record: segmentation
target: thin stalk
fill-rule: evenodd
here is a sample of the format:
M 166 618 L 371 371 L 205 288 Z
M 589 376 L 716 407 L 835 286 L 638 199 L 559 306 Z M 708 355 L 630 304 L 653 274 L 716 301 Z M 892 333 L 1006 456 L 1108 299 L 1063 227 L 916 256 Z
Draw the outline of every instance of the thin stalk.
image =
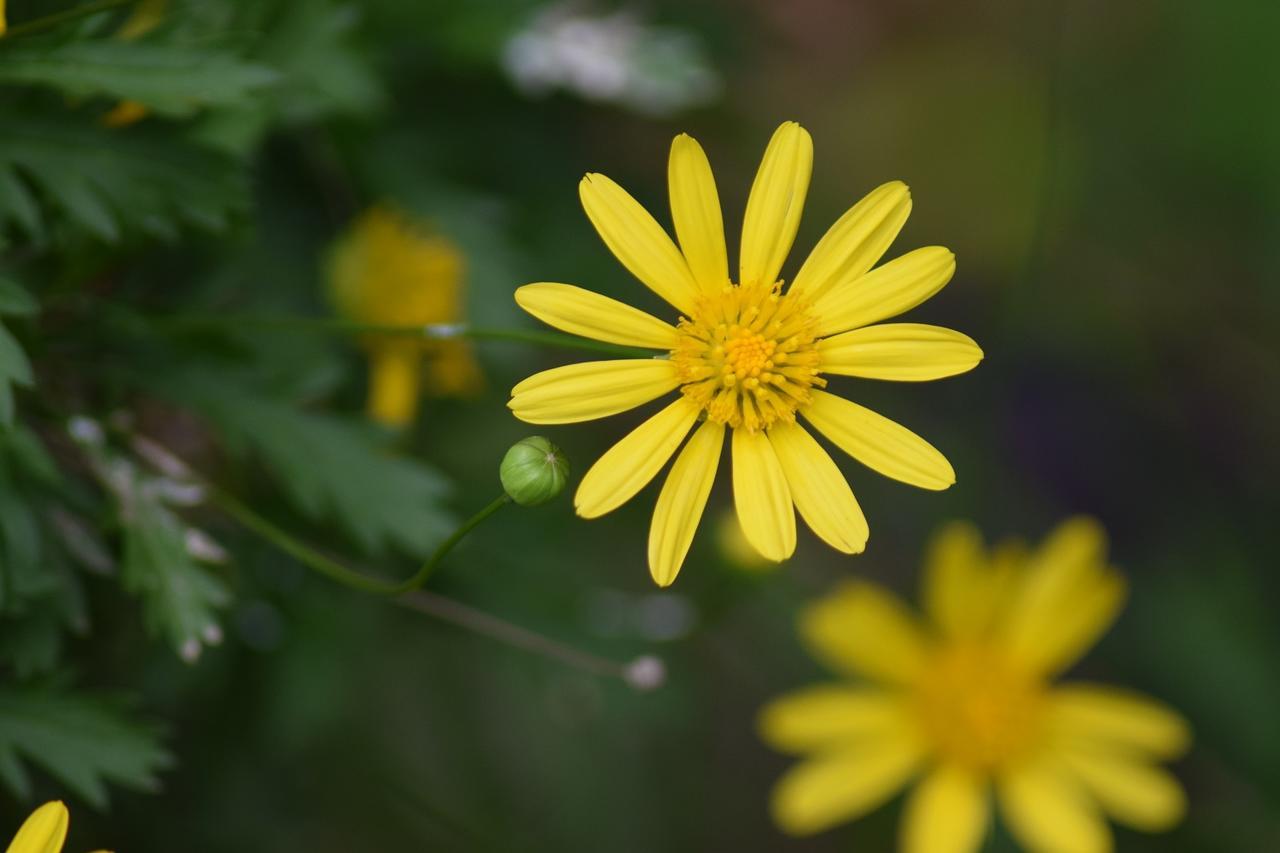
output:
M 511 501 L 505 493 L 458 526 L 450 536 L 440 544 L 432 554 L 414 574 L 400 582 L 388 581 L 370 577 L 347 567 L 303 543 L 233 496 L 215 487 L 209 487 L 211 499 L 244 526 L 318 573 L 336 582 L 360 591 L 380 595 L 395 597 L 420 588 L 429 578 L 443 559 L 468 533 Z
M 88 3 L 38 18 L 10 27 L 0 39 L 7 39 L 27 35 L 49 29 L 66 22 L 133 3 L 136 0 L 96 0 Z
M 557 332 L 535 330 L 475 327 L 464 324 L 393 325 L 361 323 L 337 318 L 278 315 L 231 315 L 216 316 L 178 316 L 165 319 L 164 324 L 176 326 L 247 327 L 276 328 L 309 333 L 355 336 L 369 335 L 415 337 L 431 341 L 443 341 L 465 338 L 480 340 L 496 340 L 579 349 L 635 358 L 649 358 L 660 357 L 659 353 L 646 349 L 595 341 Z

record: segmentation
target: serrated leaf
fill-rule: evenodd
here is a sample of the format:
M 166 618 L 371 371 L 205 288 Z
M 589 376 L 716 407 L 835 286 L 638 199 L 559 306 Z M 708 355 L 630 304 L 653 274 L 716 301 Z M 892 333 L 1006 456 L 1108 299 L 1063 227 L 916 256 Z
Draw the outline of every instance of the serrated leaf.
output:
M 177 653 L 186 661 L 193 662 L 204 644 L 221 635 L 215 611 L 230 602 L 230 593 L 222 582 L 197 564 L 188 553 L 183 522 L 145 489 L 134 489 L 132 504 L 123 508 L 123 552 L 121 558 L 121 579 L 126 590 L 142 598 L 145 621 L 150 630 L 164 635 Z
M 204 413 L 215 423 L 231 450 L 241 456 L 254 456 L 266 464 L 299 511 L 315 520 L 337 522 L 366 553 L 380 553 L 390 544 L 416 555 L 425 554 L 452 529 L 452 520 L 442 505 L 449 487 L 440 473 L 418 461 L 389 453 L 381 436 L 366 425 L 332 415 L 302 411 L 286 403 L 239 388 L 225 377 L 188 375 L 170 392 Z
M 173 763 L 155 729 L 131 719 L 127 707 L 117 699 L 75 692 L 52 686 L 0 686 L 0 779 L 19 799 L 30 797 L 30 784 L 22 759 L 43 769 L 100 811 L 108 806 L 108 782 L 137 790 L 155 790 L 158 786 L 157 773 Z
M 73 97 L 98 96 L 141 103 L 157 113 L 172 116 L 185 116 L 202 107 L 239 104 L 252 92 L 274 83 L 279 75 L 264 66 L 245 62 L 232 54 L 178 45 L 108 39 L 104 40 L 74 40 L 57 43 L 39 40 L 8 46 L 0 54 L 0 83 L 36 85 L 51 88 Z
M 26 180 L 40 193 L 44 220 L 54 211 L 79 228 L 107 242 L 119 241 L 126 233 L 140 233 L 171 240 L 184 225 L 215 231 L 225 228 L 231 217 L 248 207 L 247 177 L 241 165 L 226 155 L 187 143 L 161 129 L 140 127 L 111 131 L 72 117 L 57 119 L 6 116 L 4 132 L 0 134 L 0 185 L 22 186 Z M 42 220 L 40 228 L 32 228 L 30 212 L 0 191 L 0 229 L 9 224 L 25 229 L 33 239 L 50 230 Z

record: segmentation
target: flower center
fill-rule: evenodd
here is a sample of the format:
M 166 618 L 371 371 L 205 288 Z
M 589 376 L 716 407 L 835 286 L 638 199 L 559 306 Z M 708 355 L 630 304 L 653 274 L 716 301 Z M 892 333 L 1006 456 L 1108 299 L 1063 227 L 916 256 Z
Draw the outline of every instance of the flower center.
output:
M 1044 689 L 1040 682 L 993 649 L 977 644 L 948 647 L 939 653 L 927 675 L 916 688 L 916 705 L 922 725 L 941 757 L 976 771 L 989 771 L 1016 759 L 1034 745 L 1040 733 L 1044 707 Z
M 826 386 L 819 374 L 819 361 L 814 339 L 815 322 L 803 301 L 781 293 L 781 284 L 768 285 L 728 285 L 717 294 L 700 296 L 691 318 L 682 318 L 679 324 L 680 340 L 670 354 L 682 381 L 681 392 L 705 410 L 708 420 L 753 431 L 765 428 L 780 420 L 794 421 L 796 410 L 810 401 L 810 388 Z

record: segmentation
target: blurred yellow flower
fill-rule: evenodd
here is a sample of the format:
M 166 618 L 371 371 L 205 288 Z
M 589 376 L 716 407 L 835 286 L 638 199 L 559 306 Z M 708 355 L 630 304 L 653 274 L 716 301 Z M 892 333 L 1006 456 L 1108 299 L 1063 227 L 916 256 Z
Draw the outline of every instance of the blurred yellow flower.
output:
M 449 240 L 387 205 L 376 206 L 363 213 L 334 247 L 328 269 L 332 299 L 340 314 L 355 322 L 372 325 L 407 326 L 457 323 L 465 318 L 464 259 L 459 249 Z M 475 393 L 482 385 L 482 377 L 468 342 L 461 340 L 429 341 L 412 337 L 370 334 L 361 339 L 370 359 L 368 415 L 390 427 L 403 427 L 415 418 L 424 379 L 429 392 L 440 397 Z M 428 361 L 424 377 L 422 366 L 424 358 Z
M 812 168 L 812 141 L 796 122 L 781 125 L 767 147 L 746 206 L 737 283 L 731 282 L 719 199 L 708 160 L 697 142 L 685 134 L 674 138 L 669 161 L 669 195 L 679 249 L 655 219 L 617 184 L 600 174 L 588 174 L 579 185 L 584 209 L 607 246 L 628 270 L 683 315 L 675 326 L 623 303 L 568 284 L 536 282 L 515 293 L 520 307 L 551 326 L 596 340 L 666 352 L 666 356 L 573 364 L 538 373 L 515 386 L 509 406 L 519 419 L 541 425 L 587 421 L 629 410 L 678 389 L 681 395 L 607 452 L 585 475 L 574 499 L 578 514 L 591 519 L 621 506 L 654 478 L 691 432 L 658 497 L 649 540 L 649 568 L 658 585 L 672 584 L 690 547 L 719 464 L 726 431 L 731 431 L 734 499 L 745 537 L 758 553 L 777 563 L 792 555 L 796 539 L 794 507 L 819 537 L 846 554 L 863 551 L 869 530 L 862 512 L 835 462 L 796 418 L 797 412 L 841 449 L 883 474 L 926 489 L 945 489 L 955 481 L 953 469 L 939 451 L 907 429 L 861 406 L 824 391 L 826 374 L 919 382 L 963 373 L 978 364 L 983 353 L 971 339 L 954 331 L 921 324 L 875 324 L 924 302 L 949 281 L 955 266 L 953 253 L 943 247 L 918 248 L 872 271 L 907 219 L 911 206 L 909 190 L 900 181 L 881 185 L 843 215 L 820 240 L 785 292 L 778 276 L 796 234 Z
M 134 7 L 131 13 L 115 34 L 116 38 L 128 41 L 140 38 L 155 29 L 163 20 L 168 4 L 168 0 L 141 0 Z M 123 100 L 101 117 L 101 121 L 104 126 L 111 128 L 124 127 L 139 122 L 149 114 L 148 108 L 142 103 L 131 100 Z
M 991 819 L 991 788 L 1006 824 L 1025 849 L 1046 853 L 1106 853 L 1113 844 L 1104 814 L 1141 831 L 1163 831 L 1180 821 L 1186 805 L 1181 785 L 1157 762 L 1179 756 L 1189 746 L 1189 726 L 1176 712 L 1144 696 L 1119 688 L 1083 683 L 1054 686 L 1053 679 L 1072 664 L 1109 628 L 1123 605 L 1126 583 L 1105 561 L 1105 534 L 1093 520 L 1078 518 L 1063 523 L 1035 551 L 1007 544 L 987 554 L 977 531 L 964 523 L 947 526 L 936 537 L 926 561 L 923 596 L 928 625 L 920 623 L 894 595 L 870 583 L 850 582 L 802 614 L 801 634 L 816 656 L 863 683 L 817 685 L 774 701 L 760 715 L 761 736 L 777 749 L 806 756 L 776 785 L 771 802 L 776 823 L 794 835 L 818 832 L 874 809 L 914 778 L 920 779 L 905 806 L 900 847 L 908 853 L 970 853 L 979 849 Z
M 6 0 L 0 0 L 0 36 L 3 36 L 7 29 L 6 11 L 5 10 Z

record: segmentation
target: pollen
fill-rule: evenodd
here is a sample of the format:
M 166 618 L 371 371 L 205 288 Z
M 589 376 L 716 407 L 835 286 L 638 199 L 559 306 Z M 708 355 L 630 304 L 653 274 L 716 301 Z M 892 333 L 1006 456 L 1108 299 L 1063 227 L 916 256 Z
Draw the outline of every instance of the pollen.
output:
M 1037 742 L 1041 733 L 1044 703 L 1044 689 L 1040 681 L 994 649 L 980 644 L 962 644 L 941 650 L 916 689 L 916 706 L 922 726 L 939 754 L 957 765 L 976 771 L 987 772 L 1005 766 L 1030 750 Z
M 810 389 L 827 384 L 819 375 L 819 358 L 815 345 L 815 323 L 804 301 L 781 293 L 781 283 L 770 285 L 728 285 L 717 293 L 699 297 L 692 316 L 679 321 L 680 340 L 670 355 L 682 381 L 681 393 L 700 406 L 711 421 L 751 431 L 764 429 L 778 421 L 794 421 L 796 411 L 811 401 Z

